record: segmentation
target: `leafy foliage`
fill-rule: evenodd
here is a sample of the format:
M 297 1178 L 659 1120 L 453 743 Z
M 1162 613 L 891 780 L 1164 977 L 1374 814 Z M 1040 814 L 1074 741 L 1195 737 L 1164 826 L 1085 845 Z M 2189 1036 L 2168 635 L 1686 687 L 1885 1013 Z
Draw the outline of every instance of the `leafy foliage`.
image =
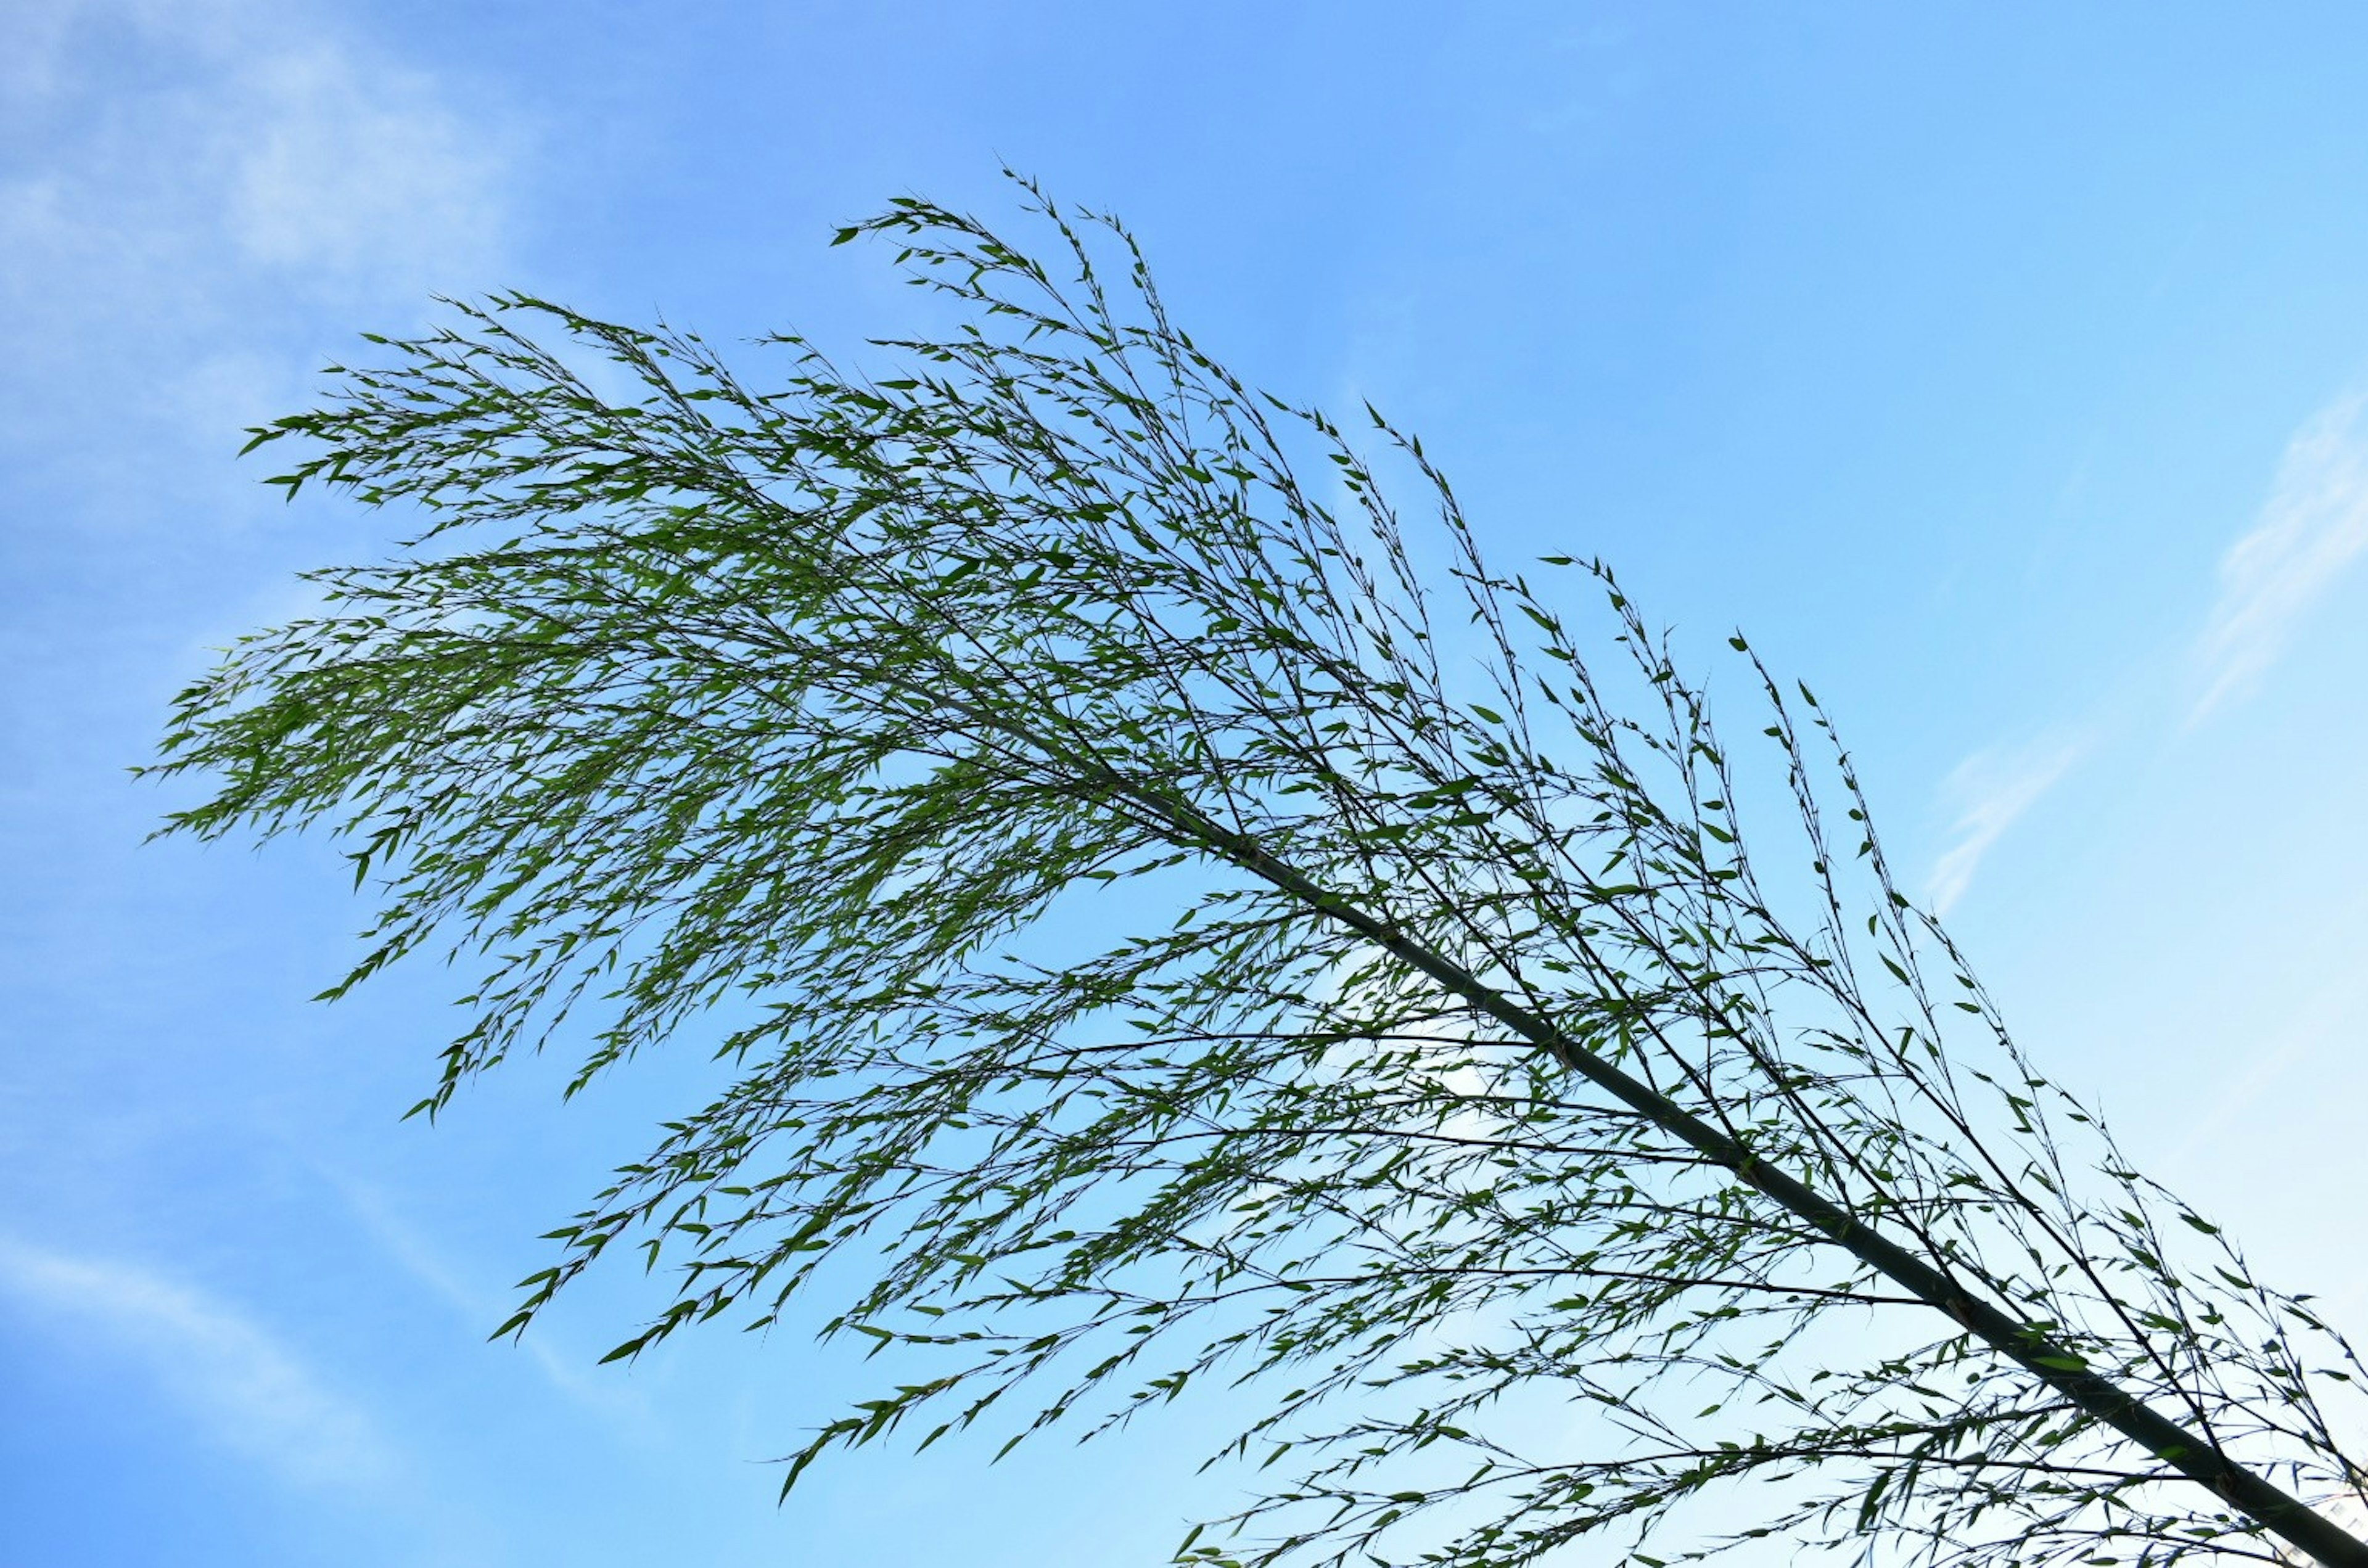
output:
M 519 1048 L 582 1049 L 575 1086 L 644 1048 L 703 1034 L 732 1078 L 563 1230 L 507 1332 L 613 1248 L 669 1268 L 673 1297 L 617 1357 L 721 1316 L 768 1324 L 819 1288 L 825 1335 L 883 1343 L 918 1376 L 825 1426 L 787 1467 L 894 1434 L 1100 1432 L 1213 1379 L 1250 1415 L 1224 1452 L 1269 1489 L 1179 1550 L 1197 1562 L 1524 1564 L 1608 1529 L 1689 1556 L 1768 1535 L 1927 1562 L 2277 1560 L 2260 1519 L 2203 1490 L 2066 1392 L 2103 1378 L 2305 1496 L 2368 1485 L 2320 1401 L 2359 1389 L 2361 1362 L 2303 1299 L 2256 1283 L 2227 1237 L 2129 1167 L 2097 1121 L 2021 1054 L 1959 951 L 1893 883 L 1850 763 L 1811 695 L 1782 688 L 1737 638 L 1765 733 L 1731 755 L 1702 692 L 1600 565 L 1575 565 L 1609 596 L 1601 653 L 1523 576 L 1493 574 L 1421 446 L 1374 416 L 1375 460 L 1324 415 L 1247 389 L 1170 323 L 1125 232 L 1029 193 L 1054 266 L 951 210 L 910 199 L 838 236 L 880 235 L 962 318 L 941 339 L 893 342 L 903 373 L 867 380 L 787 335 L 781 390 L 759 392 L 696 335 L 620 327 L 511 295 L 341 377 L 327 403 L 256 432 L 309 449 L 281 479 L 425 510 L 426 529 L 396 560 L 318 574 L 324 612 L 246 640 L 182 699 L 160 772 L 209 774 L 215 792 L 172 826 L 204 835 L 328 824 L 383 902 L 350 983 L 425 946 L 475 957 L 472 1015 L 423 1110 Z M 1837 1241 L 1878 1231 L 2024 1326 L 2009 1355 Z M 1687 1498 L 1741 1479 L 1775 1480 L 1740 1533 L 1689 1524 Z M 1770 1198 L 1757 1168 L 1787 1172 L 1847 1217 L 1829 1228 Z M 1716 1137 L 1691 1142 L 1601 1085 L 1619 1074 Z M 1384 467 L 1417 487 L 1426 517 L 1411 535 L 1383 489 Z

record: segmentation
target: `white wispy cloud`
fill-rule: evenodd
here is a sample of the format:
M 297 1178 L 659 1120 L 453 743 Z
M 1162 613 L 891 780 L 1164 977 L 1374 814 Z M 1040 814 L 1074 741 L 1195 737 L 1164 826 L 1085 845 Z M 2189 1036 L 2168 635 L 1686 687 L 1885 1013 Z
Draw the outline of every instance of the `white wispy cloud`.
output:
M 144 0 L 26 0 L 0 28 L 7 153 L 0 155 L 0 330 L 11 344 L 7 424 L 33 443 L 122 444 L 128 422 L 162 420 L 217 446 L 248 421 L 283 411 L 322 354 L 364 325 L 404 325 L 434 293 L 479 293 L 502 278 L 518 133 L 454 101 L 443 83 L 387 56 L 336 15 L 276 0 L 220 0 L 201 6 Z
M 2296 624 L 2368 545 L 2368 393 L 2352 392 L 2318 410 L 2294 436 L 2283 453 L 2270 496 L 2252 526 L 2227 551 L 2220 565 L 2221 591 L 2195 650 L 2205 687 L 2191 711 L 2191 722 L 2252 686 L 2282 653 Z
M 456 271 L 482 271 L 501 247 L 500 157 L 472 126 L 439 101 L 428 79 L 364 65 L 347 50 L 316 42 L 245 65 L 225 80 L 224 102 L 252 107 L 256 122 L 224 137 L 225 230 L 244 253 L 256 262 L 297 274 L 347 278 L 394 292 L 452 280 Z
M 0 1237 L 0 1292 L 31 1312 L 54 1333 L 135 1360 L 211 1437 L 269 1465 L 290 1479 L 307 1483 L 353 1484 L 381 1482 L 394 1469 L 393 1452 L 365 1411 L 329 1386 L 258 1320 L 207 1292 L 132 1263 L 72 1256 Z
M 449 1307 L 473 1335 L 481 1335 L 510 1313 L 517 1294 L 470 1280 L 410 1223 L 400 1217 L 383 1193 L 324 1167 L 321 1173 L 342 1196 L 364 1229 L 407 1274 Z M 552 1389 L 586 1409 L 612 1421 L 643 1420 L 647 1414 L 635 1390 L 620 1380 L 603 1380 L 586 1373 L 596 1357 L 575 1356 L 553 1345 L 549 1328 L 525 1335 L 518 1343 Z M 484 1354 L 498 1354 L 501 1347 L 486 1346 Z
M 1968 757 L 1954 769 L 1943 785 L 1943 797 L 1954 802 L 1957 812 L 1949 846 L 1937 859 L 1928 881 L 1927 901 L 1936 914 L 1945 914 L 1969 888 L 1982 858 L 2002 835 L 2068 770 L 2085 749 L 2083 740 L 2055 735 L 2020 747 L 1986 749 Z

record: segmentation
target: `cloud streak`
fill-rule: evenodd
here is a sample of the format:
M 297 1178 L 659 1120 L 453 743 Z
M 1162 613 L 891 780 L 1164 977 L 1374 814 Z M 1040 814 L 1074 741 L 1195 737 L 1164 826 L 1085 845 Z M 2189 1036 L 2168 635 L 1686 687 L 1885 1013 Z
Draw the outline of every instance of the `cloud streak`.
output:
M 2283 453 L 2269 498 L 2251 528 L 2230 547 L 2220 565 L 2221 592 L 2194 651 L 2203 672 L 2204 688 L 2190 713 L 2191 723 L 2253 687 L 2283 652 L 2295 627 L 2368 545 L 2368 393 L 2353 392 L 2321 408 L 2294 436 Z
M 329 1387 L 259 1323 L 225 1301 L 132 1264 L 70 1256 L 0 1237 L 0 1296 L 11 1297 L 63 1335 L 85 1340 L 144 1364 L 153 1378 L 217 1441 L 261 1460 L 289 1479 L 307 1484 L 367 1484 L 386 1479 L 394 1466 L 388 1446 L 366 1413 Z
M 2013 750 L 1987 749 L 1964 760 L 1944 783 L 1943 795 L 1959 801 L 1959 813 L 1952 830 L 1952 843 L 1937 859 L 1928 883 L 1927 902 L 1936 915 L 1945 915 L 1968 890 L 1983 858 L 2002 835 L 2064 776 L 2084 750 L 2083 742 L 2057 737 Z
M 2299 625 L 2368 547 L 2368 390 L 2344 395 L 2321 407 L 2294 434 L 2281 458 L 2268 498 L 2248 529 L 2231 545 L 2219 563 L 2219 595 L 2191 651 L 2202 687 L 2185 720 L 2190 726 L 2253 687 L 2282 654 Z M 1987 851 L 2078 759 L 2088 742 L 2054 737 L 2016 748 L 1991 748 L 1968 756 L 1945 781 L 1941 794 L 1958 804 L 1949 845 L 1937 859 L 1928 881 L 1927 901 L 1936 914 L 1944 914 L 1964 895 Z
M 469 1282 L 375 1190 L 324 1167 L 321 1173 L 341 1195 L 364 1229 L 406 1273 L 452 1310 L 475 1337 L 508 1315 L 516 1293 L 488 1292 Z M 552 1390 L 610 1421 L 643 1415 L 639 1403 L 626 1384 L 587 1376 L 579 1365 L 553 1347 L 547 1329 L 518 1340 Z

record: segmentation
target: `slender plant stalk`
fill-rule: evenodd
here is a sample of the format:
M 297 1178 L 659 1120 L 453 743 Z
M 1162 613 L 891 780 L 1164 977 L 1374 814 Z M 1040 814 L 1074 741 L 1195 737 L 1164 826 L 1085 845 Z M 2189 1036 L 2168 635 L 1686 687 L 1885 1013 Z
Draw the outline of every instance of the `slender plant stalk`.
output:
M 1451 960 L 1396 932 L 1385 922 L 1329 892 L 1248 840 L 1168 801 L 1147 797 L 1136 802 L 1145 813 L 1173 824 L 1175 842 L 1235 864 L 1435 980 L 1447 990 L 1782 1206 L 1869 1267 L 1946 1315 L 2076 1405 L 2174 1467 L 2273 1533 L 2331 1568 L 2368 1568 L 2368 1544 L 2109 1381 L 2083 1369 L 2081 1358 L 2052 1340 L 2046 1329 L 1976 1298 L 1941 1267 L 1917 1256 L 1784 1173 L 1756 1158 L 1742 1142 L 1688 1112 Z M 1125 779 L 1107 780 L 1114 794 L 1128 791 Z
M 1682 1109 L 1435 953 L 1396 936 L 1383 923 L 1327 894 L 1291 869 L 1244 843 L 1220 851 L 1376 942 L 1832 1239 L 1863 1263 L 1941 1312 L 2087 1413 L 2114 1428 L 2283 1539 L 2332 1568 L 2368 1568 L 2368 1544 L 2102 1377 L 2075 1368 L 2080 1360 L 2040 1326 L 1974 1297 L 1944 1269 L 1920 1258 L 1794 1179 L 1755 1158 L 1744 1145 Z

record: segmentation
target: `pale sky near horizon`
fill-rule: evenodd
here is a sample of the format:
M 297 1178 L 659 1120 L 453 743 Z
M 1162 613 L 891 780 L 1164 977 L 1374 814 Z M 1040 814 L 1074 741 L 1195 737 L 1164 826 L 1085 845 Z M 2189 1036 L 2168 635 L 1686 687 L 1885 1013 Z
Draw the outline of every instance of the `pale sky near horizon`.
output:
M 432 297 L 517 289 L 725 339 L 792 325 L 842 344 L 895 330 L 915 307 L 881 255 L 828 236 L 902 191 L 1008 212 L 999 163 L 1131 222 L 1193 336 L 1258 384 L 1348 410 L 1366 397 L 1424 437 L 1497 560 L 1599 553 L 1719 679 L 1729 629 L 1816 689 L 1858 754 L 1894 858 L 1951 921 L 2035 1054 L 2108 1110 L 2134 1154 L 2248 1243 L 2263 1272 L 2368 1342 L 2368 13 L 2351 6 L 860 5 L 407 6 L 265 0 L 20 0 L 0 10 L 0 1564 L 473 1567 L 1158 1562 L 1215 1484 L 1178 1473 L 1193 1443 L 1149 1426 L 1103 1449 L 865 1455 L 774 1507 L 772 1459 L 866 1388 L 861 1370 L 792 1336 L 697 1335 L 630 1367 L 593 1364 L 654 1299 L 620 1271 L 517 1346 L 483 1343 L 542 1244 L 691 1080 L 655 1062 L 561 1109 L 556 1071 L 504 1071 L 435 1129 L 395 1120 L 430 1078 L 456 987 L 431 965 L 321 1007 L 365 914 L 332 846 L 141 844 L 175 793 L 127 780 L 209 648 L 302 606 L 295 571 L 384 549 L 392 525 L 311 495 L 286 507 L 233 458 L 243 426 L 302 404 L 319 364 L 433 319 Z

